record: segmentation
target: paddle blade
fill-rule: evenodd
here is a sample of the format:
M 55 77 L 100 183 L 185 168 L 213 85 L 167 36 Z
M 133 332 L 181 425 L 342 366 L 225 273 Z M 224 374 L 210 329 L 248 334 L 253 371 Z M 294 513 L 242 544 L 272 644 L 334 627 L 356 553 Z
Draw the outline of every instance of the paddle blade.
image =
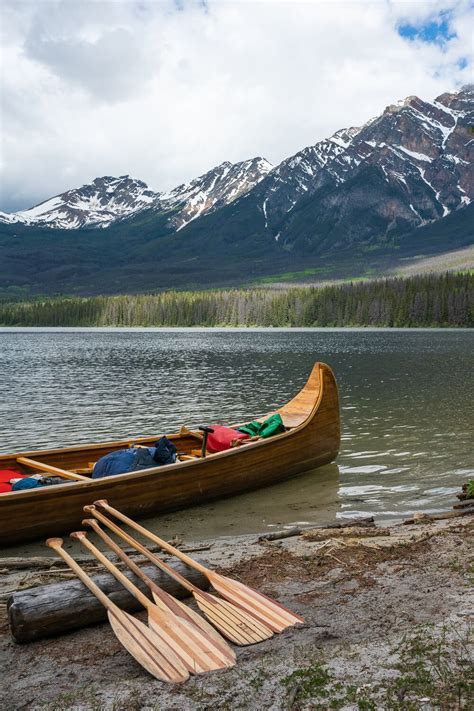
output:
M 163 596 L 159 596 L 152 591 L 153 598 L 158 607 L 165 611 L 171 610 L 177 616 L 182 618 L 201 630 L 210 640 L 215 646 L 219 647 L 221 653 L 227 661 L 227 666 L 233 666 L 236 662 L 236 655 L 234 651 L 225 641 L 212 625 L 207 622 L 203 617 L 180 601 L 170 596 L 171 599 L 169 607 L 164 601 Z
M 245 610 L 262 623 L 275 632 L 280 632 L 291 626 L 304 623 L 304 619 L 286 608 L 276 601 L 246 585 L 222 575 L 213 572 L 209 574 L 210 583 L 220 595 L 233 604 Z
M 174 683 L 183 682 L 189 678 L 189 673 L 183 664 L 173 652 L 156 634 L 140 621 L 114 605 L 108 612 L 109 621 L 116 636 L 121 643 L 136 660 L 142 666 L 154 677 L 163 681 Z
M 193 595 L 200 609 L 217 629 L 226 637 L 236 644 L 242 646 L 250 645 L 260 642 L 273 636 L 272 630 L 250 615 L 244 610 L 235 606 L 208 593 L 200 592 L 194 592 Z
M 148 610 L 148 622 L 150 627 L 165 643 L 169 645 L 190 672 L 196 674 L 230 667 L 234 665 L 234 660 L 230 660 L 221 652 L 221 647 L 214 644 L 211 638 L 207 637 L 199 628 L 168 611 L 169 624 L 164 618 L 161 610 L 151 607 Z

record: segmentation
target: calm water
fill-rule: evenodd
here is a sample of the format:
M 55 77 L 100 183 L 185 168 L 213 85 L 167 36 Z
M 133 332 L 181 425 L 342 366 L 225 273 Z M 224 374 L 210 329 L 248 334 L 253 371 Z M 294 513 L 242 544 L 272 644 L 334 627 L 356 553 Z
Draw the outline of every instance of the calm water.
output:
M 341 453 L 336 463 L 277 486 L 159 518 L 160 530 L 166 534 L 184 534 L 189 538 L 258 531 L 294 523 L 321 523 L 340 517 L 375 513 L 379 518 L 399 518 L 418 510 L 437 511 L 452 507 L 458 487 L 474 474 L 472 437 L 474 332 L 461 331 L 314 330 L 310 331 L 216 330 L 4 330 L 0 334 L 0 450 L 33 449 L 172 431 L 182 424 L 228 423 L 247 420 L 281 405 L 302 387 L 316 359 L 326 362 L 335 370 L 340 389 L 343 432 Z

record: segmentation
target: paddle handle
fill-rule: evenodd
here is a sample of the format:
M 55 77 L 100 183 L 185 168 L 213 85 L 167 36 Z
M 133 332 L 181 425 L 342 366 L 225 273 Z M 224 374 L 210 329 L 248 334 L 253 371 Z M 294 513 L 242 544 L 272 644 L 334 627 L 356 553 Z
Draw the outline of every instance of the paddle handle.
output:
M 82 531 L 70 533 L 70 537 L 79 541 L 101 562 L 118 581 L 122 583 L 127 590 L 136 597 L 143 606 L 147 609 L 154 606 L 152 602 L 107 558 L 103 554 L 100 550 L 95 547 L 87 537 L 86 532 Z
M 91 482 L 90 478 L 77 474 L 34 460 L 24 457 L 19 457 L 15 460 L 19 463 L 34 469 L 56 475 L 66 479 Z
M 63 548 L 63 540 L 60 538 L 50 538 L 46 540 L 46 545 L 51 548 L 60 556 L 83 583 L 99 600 L 108 610 L 114 609 L 115 605 L 108 597 L 93 581 L 76 562 Z
M 106 500 L 99 500 L 94 502 L 94 505 L 104 508 L 117 518 L 130 526 L 147 538 L 155 543 L 160 547 L 181 560 L 189 566 L 195 569 L 208 577 L 211 572 L 204 566 L 191 558 L 137 523 L 109 505 Z
M 93 506 L 85 506 L 84 510 L 92 513 L 97 519 L 103 523 L 126 542 L 145 556 L 158 567 L 166 572 L 190 592 L 202 592 L 183 576 L 155 555 L 144 546 L 96 509 L 95 505 Z
M 81 524 L 90 526 L 94 531 L 104 542 L 129 568 L 136 576 L 140 578 L 157 597 L 162 600 L 167 600 L 168 594 L 159 587 L 123 550 L 117 543 L 110 538 L 95 519 L 84 519 Z

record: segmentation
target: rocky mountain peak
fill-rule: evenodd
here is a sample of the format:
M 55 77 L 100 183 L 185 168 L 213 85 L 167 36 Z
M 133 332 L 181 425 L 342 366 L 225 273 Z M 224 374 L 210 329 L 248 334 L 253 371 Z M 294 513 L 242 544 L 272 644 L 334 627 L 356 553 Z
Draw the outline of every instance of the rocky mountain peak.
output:
M 261 157 L 257 157 L 233 164 L 226 161 L 211 170 L 188 183 L 179 186 L 168 193 L 161 196 L 161 203 L 162 209 L 177 210 L 175 215 L 170 220 L 173 227 L 178 231 L 200 216 L 232 202 L 251 190 L 273 169 L 272 163 Z
M 233 201 L 254 187 L 274 167 L 263 157 L 257 157 L 235 164 L 225 161 L 199 177 L 166 193 L 153 192 L 145 182 L 126 175 L 117 177 L 108 175 L 97 177 L 90 183 L 68 191 L 26 210 L 11 214 L 0 213 L 0 222 L 7 223 L 21 222 L 27 224 L 35 224 L 64 229 L 92 226 L 106 227 L 117 220 L 129 217 L 145 209 L 152 209 L 172 212 L 169 223 L 171 227 L 177 230 L 200 215 Z

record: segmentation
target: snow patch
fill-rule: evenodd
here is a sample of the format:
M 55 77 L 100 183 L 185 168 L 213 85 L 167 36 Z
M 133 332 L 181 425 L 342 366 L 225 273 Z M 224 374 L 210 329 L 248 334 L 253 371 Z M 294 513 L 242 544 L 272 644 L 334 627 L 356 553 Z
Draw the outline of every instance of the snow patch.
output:
M 424 154 L 409 150 L 400 145 L 394 144 L 392 148 L 403 151 L 404 153 L 417 160 L 421 160 L 422 161 L 431 163 L 433 159 L 430 157 Z
M 262 208 L 265 219 L 265 228 L 269 227 L 268 226 L 267 216 L 266 205 L 268 198 L 266 198 L 263 203 Z

